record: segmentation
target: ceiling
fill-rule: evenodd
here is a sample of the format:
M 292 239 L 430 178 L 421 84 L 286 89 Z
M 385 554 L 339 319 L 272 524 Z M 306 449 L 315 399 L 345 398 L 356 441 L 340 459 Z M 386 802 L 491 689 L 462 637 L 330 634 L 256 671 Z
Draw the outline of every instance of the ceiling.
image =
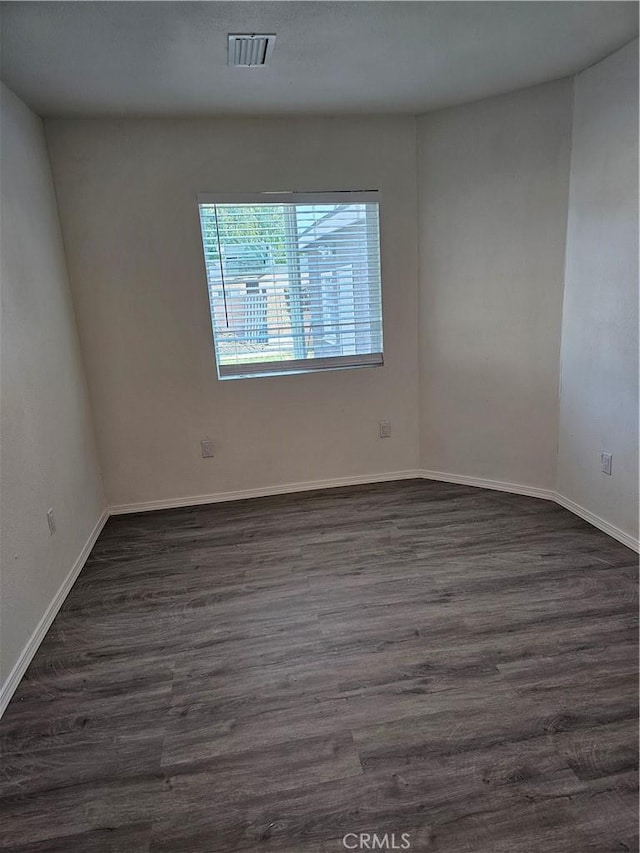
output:
M 570 75 L 598 61 L 638 34 L 638 5 L 632 2 L 272 2 L 1 2 L 2 31 L 1 76 L 4 82 L 42 116 L 78 116 L 263 115 L 396 112 L 415 113 L 465 102 Z M 277 42 L 269 67 L 252 69 L 226 67 L 228 32 L 276 32 Z

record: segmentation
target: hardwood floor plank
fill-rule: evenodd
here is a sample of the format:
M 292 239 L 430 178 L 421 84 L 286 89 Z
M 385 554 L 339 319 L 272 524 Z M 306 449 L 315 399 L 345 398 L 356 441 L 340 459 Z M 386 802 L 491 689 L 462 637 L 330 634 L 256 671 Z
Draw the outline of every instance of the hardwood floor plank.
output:
M 3 848 L 8 853 L 148 853 L 150 844 L 151 824 L 142 823 L 117 827 L 102 828 L 77 835 L 69 835 Z

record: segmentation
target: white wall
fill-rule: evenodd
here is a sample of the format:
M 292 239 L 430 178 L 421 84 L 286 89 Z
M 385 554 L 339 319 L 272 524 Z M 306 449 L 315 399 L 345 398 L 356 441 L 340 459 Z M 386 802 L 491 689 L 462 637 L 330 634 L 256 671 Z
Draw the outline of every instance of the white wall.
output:
M 0 412 L 2 484 L 0 502 L 2 525 L 0 594 L 0 680 L 4 685 L 23 649 L 81 552 L 103 511 L 103 493 L 66 269 L 63 247 L 42 124 L 4 85 L 0 90 L 1 145 L 0 180 L 2 243 L 1 262 L 1 365 L 2 407 Z M 54 508 L 58 531 L 51 537 L 45 516 L 50 506 Z
M 418 122 L 420 285 L 420 387 L 421 467 L 430 470 L 545 488 L 554 486 L 557 440 L 559 357 L 570 146 L 572 83 L 565 80 L 426 115 Z
M 369 476 L 415 468 L 418 456 L 417 269 L 415 121 L 410 118 L 371 118 L 363 119 L 199 120 L 59 120 L 46 123 L 70 274 L 94 410 L 109 504 L 165 500 L 346 476 Z M 343 189 L 380 189 L 381 216 L 385 367 L 221 382 L 217 381 L 196 203 L 197 192 L 281 190 L 338 190 Z M 206 435 L 215 439 L 216 458 L 202 460 L 198 441 Z M 393 437 L 380 440 L 377 429 L 381 418 L 392 421 Z
M 564 80 L 423 116 L 415 122 L 409 118 L 226 120 L 60 120 L 46 124 L 109 502 L 118 505 L 184 499 L 343 477 L 374 477 L 417 468 L 559 492 L 627 531 L 634 529 L 636 467 L 632 385 L 634 296 L 601 302 L 594 292 L 588 307 L 579 295 L 615 276 L 621 294 L 634 278 L 635 239 L 629 214 L 635 181 L 617 187 L 621 140 L 632 135 L 633 114 L 622 129 L 614 115 L 618 102 L 631 94 L 602 94 L 602 69 L 621 65 L 615 57 L 578 77 L 574 164 L 571 168 L 573 80 Z M 386 360 L 385 368 L 220 383 L 216 378 L 195 198 L 197 191 L 380 189 Z M 573 179 L 568 253 L 562 406 L 558 395 L 570 171 Z M 599 472 L 599 451 L 606 443 L 614 455 L 615 476 L 605 481 Z M 614 390 L 610 431 L 602 401 L 604 384 Z M 214 438 L 215 459 L 200 459 L 199 439 Z M 593 122 L 597 92 L 613 118 Z M 392 420 L 393 439 L 378 439 L 378 420 Z M 600 199 L 596 218 L 581 212 L 590 197 Z
M 638 535 L 638 46 L 638 40 L 576 77 L 562 339 L 562 380 L 557 485 L 559 493 L 637 539 Z M 613 476 L 607 476 L 600 471 L 600 451 L 613 452 Z

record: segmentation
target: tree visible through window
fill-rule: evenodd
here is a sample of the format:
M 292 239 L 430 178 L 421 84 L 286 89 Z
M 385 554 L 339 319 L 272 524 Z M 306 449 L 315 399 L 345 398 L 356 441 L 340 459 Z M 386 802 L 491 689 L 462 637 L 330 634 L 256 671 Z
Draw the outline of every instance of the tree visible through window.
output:
M 253 197 L 199 196 L 200 219 L 218 374 L 220 378 L 237 378 L 257 375 L 382 364 L 382 318 L 378 210 L 376 193 L 346 193 L 322 194 L 267 194 Z

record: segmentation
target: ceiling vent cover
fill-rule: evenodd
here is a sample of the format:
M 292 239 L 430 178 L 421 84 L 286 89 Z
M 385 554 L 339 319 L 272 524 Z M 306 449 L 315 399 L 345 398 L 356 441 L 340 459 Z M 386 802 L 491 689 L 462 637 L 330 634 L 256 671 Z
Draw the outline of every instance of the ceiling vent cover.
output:
M 271 58 L 276 38 L 276 34 L 228 34 L 228 65 L 234 67 L 254 67 L 265 66 Z

